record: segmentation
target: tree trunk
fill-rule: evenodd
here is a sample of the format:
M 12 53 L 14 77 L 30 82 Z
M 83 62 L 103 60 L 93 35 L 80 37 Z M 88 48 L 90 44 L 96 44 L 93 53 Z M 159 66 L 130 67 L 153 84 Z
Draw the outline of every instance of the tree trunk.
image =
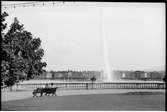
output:
M 12 86 L 9 86 L 10 91 L 12 91 Z
M 93 88 L 93 80 L 92 82 L 92 90 Z

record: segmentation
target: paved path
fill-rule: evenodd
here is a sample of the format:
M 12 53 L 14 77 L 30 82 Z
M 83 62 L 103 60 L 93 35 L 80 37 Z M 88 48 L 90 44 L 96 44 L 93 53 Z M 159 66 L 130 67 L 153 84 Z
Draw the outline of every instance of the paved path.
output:
M 99 90 L 101 89 L 97 90 L 99 89 L 96 89 L 92 90 L 58 90 L 57 93 L 58 96 L 63 96 L 74 95 L 78 95 L 93 94 L 116 94 L 120 93 L 135 92 L 164 92 L 165 94 L 165 90 L 149 89 L 103 89 Z M 11 92 L 7 91 L 8 92 L 2 92 L 1 96 L 1 100 L 2 102 L 7 101 L 16 100 L 23 99 L 27 98 L 32 97 L 32 91 L 15 91 Z

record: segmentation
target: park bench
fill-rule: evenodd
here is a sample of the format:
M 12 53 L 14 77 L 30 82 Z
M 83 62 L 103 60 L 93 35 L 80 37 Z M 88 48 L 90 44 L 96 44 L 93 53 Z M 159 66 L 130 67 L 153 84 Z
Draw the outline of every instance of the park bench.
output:
M 52 94 L 52 96 L 55 95 L 56 97 L 56 90 L 59 88 L 57 87 L 53 88 L 38 88 L 34 90 L 33 91 L 32 93 L 34 98 L 36 95 L 36 98 L 39 93 L 41 97 L 42 95 L 43 97 L 44 92 L 46 96 L 47 95 Z

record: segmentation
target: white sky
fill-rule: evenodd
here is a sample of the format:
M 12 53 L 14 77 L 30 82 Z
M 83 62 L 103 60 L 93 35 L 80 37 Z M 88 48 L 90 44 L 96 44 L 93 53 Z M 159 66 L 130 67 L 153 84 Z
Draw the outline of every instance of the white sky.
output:
M 10 9 L 6 9 L 6 11 L 10 16 L 6 18 L 9 24 L 13 23 L 13 18 L 16 17 L 19 19 L 20 23 L 24 24 L 25 29 L 29 31 L 36 37 L 40 37 L 42 41 L 42 47 L 45 51 L 45 54 L 43 60 L 47 62 L 46 70 L 62 70 L 66 69 L 79 70 L 101 70 L 104 62 L 103 57 L 102 45 L 100 34 L 100 7 L 103 12 L 102 16 L 103 20 L 103 35 L 107 39 L 108 45 L 110 64 L 112 69 L 117 70 L 140 70 L 152 68 L 161 68 L 161 69 L 165 67 L 165 26 L 165 4 L 161 3 L 104 3 L 92 3 L 66 3 L 66 5 L 48 6 L 39 6 L 22 8 Z M 9 2 L 2 2 L 5 3 L 11 3 Z

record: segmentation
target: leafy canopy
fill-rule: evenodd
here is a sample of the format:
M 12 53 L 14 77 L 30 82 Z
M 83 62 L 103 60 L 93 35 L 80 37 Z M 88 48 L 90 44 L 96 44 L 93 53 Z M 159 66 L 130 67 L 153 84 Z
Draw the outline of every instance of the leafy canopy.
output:
M 34 38 L 32 34 L 26 30 L 24 29 L 24 25 L 19 23 L 18 19 L 15 16 L 14 21 L 10 26 L 9 30 L 5 33 L 4 32 L 4 31 L 7 27 L 7 23 L 5 23 L 5 18 L 9 15 L 5 12 L 1 14 L 1 28 L 2 42 L 1 49 L 2 47 L 1 53 L 2 59 L 1 68 L 1 82 L 3 81 L 7 86 L 11 86 L 20 81 L 20 80 L 31 79 L 38 75 L 42 74 L 45 70 L 44 71 L 43 67 L 46 67 L 47 64 L 44 62 L 42 62 L 42 58 L 44 55 L 44 51 L 41 47 L 41 42 L 40 38 Z

